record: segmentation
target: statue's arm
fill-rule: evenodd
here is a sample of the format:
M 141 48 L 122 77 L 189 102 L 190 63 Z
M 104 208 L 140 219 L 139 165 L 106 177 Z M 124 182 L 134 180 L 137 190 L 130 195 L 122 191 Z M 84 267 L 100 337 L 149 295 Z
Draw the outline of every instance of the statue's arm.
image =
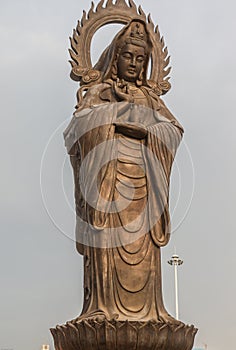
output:
M 114 123 L 115 127 L 115 132 L 121 133 L 122 134 L 126 136 L 138 139 L 142 139 L 146 137 L 147 135 L 147 130 L 145 126 L 143 124 L 139 123 L 136 122 L 136 123 L 129 122 L 129 123 L 116 122 Z

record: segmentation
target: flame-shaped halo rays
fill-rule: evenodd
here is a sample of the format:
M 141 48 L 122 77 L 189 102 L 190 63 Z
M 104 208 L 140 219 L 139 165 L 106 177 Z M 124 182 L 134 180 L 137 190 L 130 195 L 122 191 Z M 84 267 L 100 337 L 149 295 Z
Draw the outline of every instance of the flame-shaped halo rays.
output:
M 159 95 L 165 94 L 170 88 L 169 78 L 168 76 L 172 67 L 169 67 L 170 59 L 167 48 L 157 26 L 155 27 L 150 15 L 146 16 L 140 5 L 138 9 L 133 0 L 128 0 L 127 4 L 125 0 L 116 0 L 113 4 L 112 0 L 105 1 L 101 0 L 95 9 L 93 1 L 88 12 L 84 11 L 81 19 L 78 23 L 76 29 L 73 30 L 73 34 L 70 39 L 71 45 L 71 49 L 69 51 L 71 59 L 70 62 L 72 67 L 71 78 L 76 81 L 82 81 L 83 84 L 90 86 L 99 82 L 100 76 L 100 72 L 92 69 L 91 57 L 90 53 L 91 41 L 96 31 L 103 26 L 112 23 L 122 24 L 126 25 L 132 20 L 141 20 L 146 23 L 147 30 L 149 34 L 152 43 L 151 64 L 151 71 L 149 83 L 151 87 L 153 87 Z

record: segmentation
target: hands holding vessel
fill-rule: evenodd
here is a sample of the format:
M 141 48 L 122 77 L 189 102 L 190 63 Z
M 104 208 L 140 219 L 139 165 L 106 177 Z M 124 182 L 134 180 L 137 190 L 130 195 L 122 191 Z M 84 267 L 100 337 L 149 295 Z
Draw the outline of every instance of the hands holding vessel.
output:
M 142 139 L 146 137 L 147 133 L 147 129 L 146 128 L 143 124 L 139 123 L 129 122 L 116 122 L 112 124 L 115 125 L 115 131 L 124 135 L 130 137 L 138 139 Z
M 147 130 L 144 124 L 135 122 L 120 122 L 118 121 L 114 123 L 116 132 L 120 133 L 126 136 L 134 138 L 141 139 L 145 138 L 147 134 Z M 113 90 L 115 95 L 121 100 L 129 103 L 133 103 L 134 101 L 133 95 L 132 95 L 129 82 L 127 82 L 123 79 L 121 79 L 121 81 L 118 77 L 117 79 L 113 84 Z

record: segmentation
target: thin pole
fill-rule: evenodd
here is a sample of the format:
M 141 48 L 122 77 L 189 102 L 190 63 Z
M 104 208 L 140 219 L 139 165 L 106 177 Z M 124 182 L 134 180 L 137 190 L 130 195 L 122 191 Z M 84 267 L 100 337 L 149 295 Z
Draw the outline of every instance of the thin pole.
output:
M 175 281 L 175 297 L 176 313 L 176 318 L 178 321 L 179 317 L 179 312 L 178 297 L 178 283 L 177 266 L 175 263 L 174 267 Z
M 183 262 L 179 257 L 177 254 L 174 254 L 170 260 L 168 262 L 169 264 L 174 266 L 174 271 L 175 289 L 175 301 L 176 317 L 177 321 L 179 318 L 179 311 L 178 294 L 178 270 L 177 272 L 178 266 L 183 264 Z

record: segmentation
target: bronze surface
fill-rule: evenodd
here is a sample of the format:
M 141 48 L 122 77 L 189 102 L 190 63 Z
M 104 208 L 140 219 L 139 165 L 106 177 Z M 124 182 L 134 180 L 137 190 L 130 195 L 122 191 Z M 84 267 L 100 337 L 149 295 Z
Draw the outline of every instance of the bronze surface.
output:
M 89 349 L 124 349 L 191 350 L 196 330 L 193 326 L 187 326 L 172 317 L 166 310 L 163 303 L 162 293 L 160 248 L 168 243 L 171 234 L 169 211 L 169 185 L 172 164 L 183 133 L 183 128 L 167 108 L 160 96 L 168 91 L 170 87 L 167 77 L 170 71 L 168 53 L 157 27 L 155 28 L 150 18 L 130 0 L 128 5 L 122 0 L 117 0 L 115 4 L 109 0 L 104 8 L 101 0 L 95 12 L 93 5 L 88 14 L 84 14 L 71 39 L 72 79 L 81 81 L 81 87 L 78 93 L 78 103 L 72 120 L 64 134 L 66 146 L 69 153 L 74 174 L 77 226 L 76 230 L 77 250 L 84 258 L 84 303 L 81 315 L 65 325 L 52 329 L 56 350 Z M 121 23 L 125 25 L 102 54 L 96 65 L 92 68 L 90 56 L 90 45 L 92 37 L 97 29 L 108 23 Z M 150 58 L 152 63 L 151 78 L 146 77 Z

